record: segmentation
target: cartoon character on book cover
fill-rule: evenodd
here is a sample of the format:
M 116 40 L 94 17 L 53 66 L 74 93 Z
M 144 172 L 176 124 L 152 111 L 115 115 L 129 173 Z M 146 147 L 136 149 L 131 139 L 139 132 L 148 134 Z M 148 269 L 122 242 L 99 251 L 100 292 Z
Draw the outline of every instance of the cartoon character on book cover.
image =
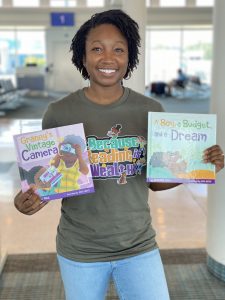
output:
M 64 138 L 63 142 L 59 144 L 59 152 L 51 161 L 51 165 L 55 167 L 62 176 L 60 180 L 60 184 L 55 187 L 55 191 L 58 193 L 62 193 L 67 191 L 80 189 L 80 184 L 79 186 L 78 180 L 82 174 L 87 175 L 89 171 L 87 164 L 83 158 L 82 154 L 86 146 L 84 141 L 81 137 L 73 135 L 69 135 Z
M 43 200 L 48 200 L 60 198 L 67 196 L 79 195 L 83 193 L 94 192 L 93 184 L 88 157 L 85 138 L 82 124 L 75 124 L 36 132 L 18 135 L 14 137 L 14 140 L 16 145 L 20 177 L 21 177 L 22 190 L 25 191 L 30 187 L 36 190 L 36 191 Z

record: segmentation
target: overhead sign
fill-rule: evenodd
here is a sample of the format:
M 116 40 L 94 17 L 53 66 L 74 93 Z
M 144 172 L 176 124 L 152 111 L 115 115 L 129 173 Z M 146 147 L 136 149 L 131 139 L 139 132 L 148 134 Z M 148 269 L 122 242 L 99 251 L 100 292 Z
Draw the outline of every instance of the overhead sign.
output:
M 54 26 L 74 26 L 75 22 L 74 20 L 75 18 L 74 13 L 66 12 L 52 12 L 51 15 L 51 25 Z

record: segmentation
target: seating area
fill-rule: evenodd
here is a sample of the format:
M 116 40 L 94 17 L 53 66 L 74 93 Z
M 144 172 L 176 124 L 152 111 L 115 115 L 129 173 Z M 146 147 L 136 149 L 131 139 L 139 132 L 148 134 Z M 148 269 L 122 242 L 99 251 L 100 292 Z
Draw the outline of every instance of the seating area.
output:
M 185 86 L 184 87 L 178 86 L 174 86 L 172 89 L 172 96 L 179 99 L 190 98 L 197 98 L 195 99 L 210 97 L 211 91 L 210 86 L 204 83 L 198 83 L 189 78 Z
M 181 85 L 182 84 L 171 84 L 171 85 L 162 81 L 154 82 L 152 82 L 148 92 L 148 87 L 146 87 L 146 95 L 150 95 L 160 97 L 171 97 L 179 99 L 196 98 L 196 99 L 210 97 L 211 91 L 210 87 L 209 85 L 205 83 L 201 83 L 200 79 L 195 76 L 189 76 L 187 80 Z
M 10 79 L 6 79 L 4 80 L 0 80 L 0 116 L 4 116 L 6 114 L 7 110 L 12 110 L 16 109 L 22 105 L 23 103 L 23 98 L 28 92 L 28 90 L 26 89 L 18 90 L 20 89 L 15 88 L 11 80 Z

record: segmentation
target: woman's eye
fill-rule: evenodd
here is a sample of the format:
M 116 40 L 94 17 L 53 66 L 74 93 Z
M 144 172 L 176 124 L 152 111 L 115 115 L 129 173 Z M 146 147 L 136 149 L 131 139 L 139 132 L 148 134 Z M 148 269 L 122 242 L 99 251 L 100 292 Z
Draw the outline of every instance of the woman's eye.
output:
M 118 53 L 121 53 L 125 51 L 121 48 L 117 48 L 114 50 Z
M 94 47 L 92 50 L 92 51 L 97 52 L 101 52 L 101 48 L 99 47 Z

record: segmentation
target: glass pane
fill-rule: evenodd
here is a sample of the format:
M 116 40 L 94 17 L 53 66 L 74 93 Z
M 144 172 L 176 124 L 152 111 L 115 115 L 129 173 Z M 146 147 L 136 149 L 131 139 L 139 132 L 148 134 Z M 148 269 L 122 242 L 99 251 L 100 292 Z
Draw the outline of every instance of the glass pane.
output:
M 177 6 L 175 7 L 185 6 L 186 2 L 185 4 L 185 0 L 160 0 L 160 6 L 169 7 L 173 7 Z
M 50 2 L 50 6 L 57 7 L 64 7 L 64 0 L 51 0 Z
M 70 1 L 66 1 L 66 6 L 69 7 L 73 7 L 77 6 L 77 1 L 73 0 L 68 0 Z
M 51 0 L 50 2 L 50 6 L 57 7 L 75 7 L 77 5 L 77 1 L 75 0 Z
M 13 0 L 13 6 L 28 7 L 38 7 L 39 5 L 39 0 L 22 0 L 24 1 L 18 0 Z
M 185 30 L 183 37 L 183 64 L 188 75 L 194 75 L 200 77 L 201 81 L 206 83 L 210 83 L 211 79 L 211 75 L 212 51 L 212 30 L 189 30 L 191 31 Z
M 2 0 L 0 0 L 0 6 L 2 6 Z
M 214 0 L 196 0 L 196 6 L 214 6 Z
M 42 31 L 18 31 L 17 34 L 18 45 L 17 52 L 17 67 L 21 67 L 25 66 L 29 64 L 34 64 L 40 66 L 44 66 L 45 64 L 45 33 Z
M 14 74 L 15 72 L 16 58 L 15 53 L 16 55 L 16 46 L 15 35 L 13 31 L 0 31 L 0 78 L 1 76 L 1 75 L 5 75 Z
M 92 7 L 103 7 L 104 5 L 104 0 L 87 0 L 87 6 Z
M 161 31 L 157 30 L 147 31 L 146 50 L 146 85 L 154 81 L 160 81 L 167 82 L 176 77 L 177 69 L 181 67 L 180 65 L 181 41 L 181 32 L 177 30 L 163 30 Z

